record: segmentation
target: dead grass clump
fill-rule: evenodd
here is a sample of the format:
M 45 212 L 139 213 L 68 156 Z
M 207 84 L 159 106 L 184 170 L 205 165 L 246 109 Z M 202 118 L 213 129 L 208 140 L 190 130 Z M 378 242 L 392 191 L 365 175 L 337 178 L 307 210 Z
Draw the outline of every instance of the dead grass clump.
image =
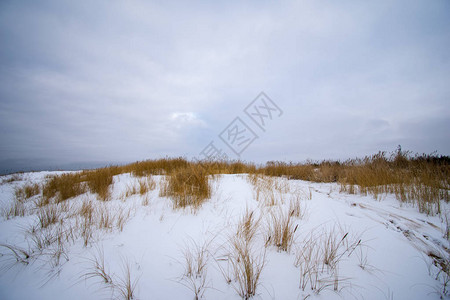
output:
M 284 211 L 280 208 L 271 211 L 268 222 L 268 227 L 266 241 L 266 246 L 273 245 L 277 247 L 279 251 L 284 251 L 289 252 L 294 240 L 295 233 L 298 228 L 298 224 L 296 225 L 294 224 L 293 219 L 294 211 Z
M 200 207 L 206 199 L 210 198 L 211 193 L 211 189 L 208 178 L 208 174 L 202 167 L 190 166 L 186 168 L 176 170 L 169 175 L 160 191 L 161 196 L 167 196 L 172 197 L 174 208 L 183 208 L 190 206 L 196 209 Z
M 100 199 L 104 201 L 109 200 L 110 196 L 109 187 L 113 182 L 113 176 L 118 174 L 121 170 L 117 167 L 106 167 L 108 168 L 103 168 L 90 171 L 84 171 L 83 174 L 87 182 L 88 187 L 92 193 L 96 193 Z
M 210 258 L 210 253 L 209 249 L 213 240 L 214 239 L 209 239 L 202 244 L 198 244 L 192 240 L 190 244 L 186 245 L 183 251 L 183 256 L 184 260 L 183 264 L 184 268 L 184 272 L 182 276 L 178 282 L 189 289 L 194 293 L 194 299 L 198 299 L 202 298 L 205 291 L 208 288 L 206 279 L 207 275 L 207 265 Z
M 275 206 L 280 202 L 284 203 L 283 197 L 283 193 L 287 192 L 289 186 L 287 182 L 281 183 L 278 182 L 278 178 L 276 178 L 259 174 L 250 174 L 246 179 L 253 185 L 253 191 L 255 199 L 263 205 L 268 206 Z
M 238 225 L 237 231 L 236 235 L 241 238 L 245 240 L 247 243 L 251 243 L 258 232 L 260 223 L 261 222 L 261 218 L 257 216 L 256 215 L 254 211 L 249 211 L 248 208 L 247 208 Z
M 317 175 L 315 175 L 315 171 L 316 167 L 314 166 L 312 162 L 308 162 L 305 164 L 300 164 L 288 163 L 276 161 L 269 161 L 263 169 L 265 175 L 270 176 L 279 176 L 277 177 L 286 176 L 290 179 L 305 180 L 310 181 L 314 181 L 317 179 Z
M 233 286 L 238 294 L 244 299 L 248 299 L 255 296 L 257 287 L 258 287 L 261 274 L 266 262 L 265 257 L 265 249 L 261 254 L 252 249 L 252 243 L 250 243 L 246 240 L 237 236 L 235 236 L 231 241 L 231 247 L 232 247 L 229 259 L 235 280 Z
M 93 257 L 88 259 L 88 261 L 90 265 L 90 269 L 87 273 L 83 274 L 86 279 L 95 278 L 100 278 L 103 283 L 108 284 L 113 284 L 112 277 L 108 274 L 110 273 L 105 264 L 104 252 L 102 248 L 96 247 L 97 251 L 97 254 L 94 254 Z
M 16 188 L 15 191 L 15 195 L 16 199 L 23 201 L 36 195 L 40 193 L 40 188 L 39 184 L 35 183 L 35 184 L 30 183 L 26 183 L 26 184 L 19 188 Z
M 113 292 L 114 298 L 128 300 L 137 299 L 136 294 L 136 289 L 139 279 L 139 277 L 133 279 L 130 263 L 123 259 L 122 268 L 122 275 L 120 276 L 116 274 L 111 274 L 105 264 L 105 261 L 103 249 L 97 248 L 97 254 L 94 254 L 92 258 L 87 260 L 90 266 L 90 270 L 81 277 L 88 279 L 100 279 L 101 283 L 106 285 L 111 288 Z
M 42 208 L 40 208 L 37 214 L 38 219 L 40 227 L 41 228 L 46 228 L 51 225 L 56 223 L 59 222 L 59 221 L 61 217 L 61 213 L 56 205 L 49 205 Z
M 336 268 L 338 261 L 342 255 L 342 252 L 339 256 L 338 252 L 348 235 L 346 232 L 340 239 L 335 230 L 328 231 L 330 232 L 325 232 L 322 238 L 322 247 L 323 253 L 322 251 L 323 264 L 332 269 Z M 348 249 L 344 249 L 343 252 L 344 252 Z
M 113 215 L 111 215 L 109 208 L 99 205 L 97 208 L 96 215 L 97 213 L 98 228 L 107 230 L 111 230 L 113 227 L 114 219 Z
M 48 203 L 51 198 L 56 197 L 56 201 L 57 203 L 65 200 L 82 194 L 86 192 L 86 187 L 82 184 L 83 178 L 81 173 L 67 173 L 65 174 L 57 175 L 50 178 L 44 185 L 42 192 L 43 197 L 46 201 Z
M 139 187 L 135 184 L 131 184 L 133 185 L 127 185 L 126 190 L 124 195 L 126 199 L 127 198 L 131 196 L 139 193 Z
M 46 229 L 40 228 L 42 229 L 33 229 L 33 230 L 29 232 L 32 243 L 35 249 L 36 249 L 41 252 L 40 253 L 55 242 L 56 238 L 53 231 L 49 229 L 44 228 Z
M 258 172 L 255 164 L 238 160 L 204 160 L 202 161 L 190 162 L 192 164 L 203 167 L 207 173 L 211 175 L 218 174 L 244 174 L 242 173 L 254 174 Z
M 25 216 L 26 210 L 25 204 L 21 201 L 19 201 L 15 199 L 9 206 L 10 207 L 4 208 L 2 210 L 2 214 L 6 219 L 10 219 L 12 217 L 21 217 Z
M 154 160 L 149 160 L 137 162 L 128 165 L 123 167 L 127 172 L 131 172 L 135 176 L 139 177 L 151 175 L 161 175 L 168 174 L 177 169 L 184 168 L 188 167 L 190 163 L 185 159 L 181 157 L 176 158 L 166 158 Z
M 440 289 L 437 291 L 440 295 L 442 299 L 446 298 L 449 294 L 450 278 L 450 259 L 447 252 L 443 251 L 429 251 L 427 254 L 433 263 L 428 266 L 430 275 L 431 275 L 438 281 L 440 285 Z
M 297 194 L 292 195 L 290 199 L 289 206 L 289 211 L 292 212 L 292 216 L 297 218 L 301 219 L 304 217 L 305 213 L 304 209 L 302 208 L 301 201 L 301 197 L 299 193 L 295 193 Z
M 109 199 L 109 187 L 113 182 L 113 176 L 120 174 L 125 171 L 123 167 L 112 166 L 110 167 L 102 168 L 94 170 L 90 170 L 74 173 L 68 173 L 51 177 L 43 187 L 43 197 L 48 200 L 56 196 L 57 196 L 56 202 L 60 202 L 73 197 L 77 196 L 86 192 L 88 187 L 92 193 L 96 193 L 100 199 L 105 201 Z
M 87 247 L 90 243 L 93 237 L 93 233 L 94 233 L 93 229 L 93 225 L 92 221 L 87 218 L 83 218 L 81 221 L 81 224 L 79 224 L 80 232 L 83 242 L 84 247 Z
M 2 215 L 7 219 L 14 217 L 24 217 L 27 212 L 26 202 L 30 198 L 40 193 L 40 185 L 36 184 L 27 183 L 21 187 L 14 190 L 14 195 L 13 202 L 7 208 L 3 208 Z
M 139 185 L 139 193 L 140 195 L 144 195 L 150 191 L 155 189 L 156 187 L 156 183 L 154 179 L 150 176 L 147 176 L 145 179 L 141 179 L 138 181 Z
M 145 195 L 147 196 L 143 197 L 141 202 L 142 206 L 149 206 L 150 204 L 150 199 L 148 195 Z
M 302 247 L 297 249 L 296 257 L 294 265 L 299 268 L 300 272 L 300 276 L 299 287 L 304 291 L 309 283 L 311 290 L 316 290 L 319 282 L 319 276 L 321 256 L 321 251 L 320 246 L 317 240 L 311 235 L 310 238 L 304 241 Z
M 136 289 L 139 279 L 139 277 L 133 279 L 131 269 L 130 263 L 128 261 L 124 261 L 122 267 L 122 273 L 123 271 L 122 277 L 120 277 L 114 282 L 117 282 L 116 289 L 118 289 L 118 292 L 121 299 L 131 300 L 136 299 Z
M 339 277 L 339 264 L 343 256 L 350 257 L 358 247 L 362 247 L 361 239 L 359 237 L 351 237 L 349 233 L 342 233 L 342 230 L 338 230 L 334 227 L 328 230 L 324 230 L 320 235 L 310 234 L 296 250 L 296 257 L 294 265 L 300 269 L 300 276 L 299 287 L 304 291 L 308 285 L 317 294 L 326 288 L 333 287 L 333 291 L 338 291 L 340 286 L 348 280 Z M 359 257 L 359 266 L 363 268 L 368 265 L 367 255 Z
M 82 204 L 79 211 L 79 215 L 85 219 L 89 220 L 90 224 L 91 222 L 92 224 L 94 215 L 95 207 L 92 200 L 86 199 L 85 199 Z
M 123 231 L 125 224 L 129 219 L 130 218 L 131 210 L 132 209 L 127 209 L 129 210 L 119 210 L 115 217 L 116 227 L 121 231 Z
M 450 211 L 446 210 L 444 214 L 443 215 L 444 233 L 443 237 L 447 239 L 448 240 L 450 240 Z
M 79 218 L 77 216 L 77 224 L 76 226 L 83 241 L 84 246 L 87 247 L 93 237 L 93 227 L 97 220 L 98 215 L 96 213 L 96 208 L 93 201 L 86 198 L 83 202 L 78 214 Z
M 0 184 L 7 183 L 11 183 L 17 181 L 21 181 L 23 179 L 23 175 L 19 173 L 14 173 L 16 174 L 8 175 L 2 175 L 2 180 Z
M 338 182 L 341 186 L 341 191 L 352 194 L 359 193 L 365 195 L 371 195 L 377 200 L 380 195 L 388 193 L 394 194 L 399 201 L 416 204 L 420 212 L 428 214 L 441 214 L 440 200 L 450 201 L 450 160 L 449 156 L 425 155 L 426 154 L 412 156 L 410 152 L 404 151 L 399 147 L 396 151 L 389 154 L 382 152 L 359 159 L 353 159 L 342 162 L 338 161 L 307 162 L 302 164 L 297 164 L 281 162 L 268 162 L 265 167 L 259 170 L 270 176 L 284 176 L 290 179 L 298 179 L 317 182 Z
M 15 264 L 13 263 L 19 263 L 24 265 L 28 265 L 33 257 L 33 253 L 30 249 L 26 249 L 16 246 L 8 244 L 0 244 L 0 246 L 4 249 L 8 250 L 7 253 L 3 252 L 4 251 L 0 252 L 0 258 L 2 258 L 2 260 L 11 260 L 13 261 L 9 263 Z

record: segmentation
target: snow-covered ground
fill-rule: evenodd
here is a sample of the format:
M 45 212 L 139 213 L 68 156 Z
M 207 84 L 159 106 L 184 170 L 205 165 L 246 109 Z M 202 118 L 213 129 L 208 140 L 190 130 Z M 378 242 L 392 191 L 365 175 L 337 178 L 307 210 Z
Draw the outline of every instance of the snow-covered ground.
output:
M 93 194 L 85 194 L 69 200 L 67 210 L 78 209 L 83 201 L 91 199 L 116 214 L 126 212 L 129 217 L 122 230 L 116 228 L 96 230 L 86 247 L 81 237 L 69 242 L 58 265 L 43 251 L 27 264 L 18 262 L 7 245 L 14 245 L 22 249 L 33 249 L 29 226 L 37 223 L 37 215 L 30 211 L 25 217 L 1 218 L 0 225 L 0 271 L 0 299 L 98 299 L 121 298 L 119 288 L 114 289 L 92 273 L 94 259 L 103 256 L 105 268 L 113 281 L 120 284 L 128 265 L 132 280 L 136 280 L 135 298 L 140 299 L 193 299 L 194 295 L 185 276 L 185 250 L 205 245 L 207 263 L 201 279 L 195 278 L 197 283 L 204 279 L 204 299 L 242 299 L 236 291 L 237 281 L 226 282 L 226 274 L 231 274 L 227 260 L 230 238 L 235 234 L 237 225 L 246 211 L 254 211 L 255 216 L 261 217 L 253 248 L 256 254 L 265 255 L 265 263 L 254 299 L 439 299 L 442 291 L 442 273 L 436 281 L 437 269 L 428 253 L 433 253 L 448 260 L 449 241 L 444 238 L 445 224 L 440 216 L 427 216 L 418 212 L 416 207 L 399 203 L 393 195 L 386 195 L 377 201 L 370 196 L 352 195 L 340 193 L 338 184 L 322 184 L 277 178 L 278 188 L 272 192 L 277 204 L 270 206 L 263 200 L 268 194 L 259 193 L 245 174 L 216 176 L 210 179 L 213 191 L 211 197 L 197 212 L 190 209 L 173 209 L 170 198 L 159 196 L 159 184 L 144 196 L 138 194 L 126 197 L 126 189 L 140 180 L 128 174 L 114 176 L 111 201 L 102 203 Z M 313 291 L 308 281 L 304 290 L 300 289 L 301 271 L 295 259 L 305 251 L 305 244 L 320 240 L 326 234 L 333 234 L 340 246 L 337 252 L 338 262 L 335 270 L 331 271 L 321 266 L 318 286 L 322 289 Z M 274 246 L 264 247 L 271 212 L 280 207 L 288 210 L 291 199 L 299 200 L 303 216 L 292 220 L 297 227 L 293 244 L 289 252 L 280 251 Z M 4 209 L 13 203 L 14 189 L 28 182 L 45 182 L 45 176 L 56 172 L 22 173 L 22 180 L 0 184 L 0 204 Z M 450 210 L 448 204 L 442 202 L 442 211 Z M 162 176 L 152 176 L 158 184 Z

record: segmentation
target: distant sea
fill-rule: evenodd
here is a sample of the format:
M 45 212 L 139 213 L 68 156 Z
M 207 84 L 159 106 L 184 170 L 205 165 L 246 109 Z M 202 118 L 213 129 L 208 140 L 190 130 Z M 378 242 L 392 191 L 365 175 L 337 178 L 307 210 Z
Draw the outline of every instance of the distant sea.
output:
M 98 161 L 81 162 L 59 163 L 52 162 L 44 160 L 32 159 L 18 159 L 16 160 L 4 160 L 0 161 L 0 175 L 10 174 L 20 172 L 43 171 L 48 171 L 65 170 L 70 171 L 88 169 L 92 169 L 114 165 L 122 165 L 128 162 L 120 162 Z

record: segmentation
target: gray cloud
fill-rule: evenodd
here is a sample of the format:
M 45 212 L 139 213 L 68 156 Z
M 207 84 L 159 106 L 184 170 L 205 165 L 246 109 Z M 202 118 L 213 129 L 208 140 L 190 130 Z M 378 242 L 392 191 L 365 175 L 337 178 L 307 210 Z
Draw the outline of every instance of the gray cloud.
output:
M 128 161 L 171 155 L 196 156 L 236 115 L 243 115 L 242 110 L 263 89 L 285 112 L 281 118 L 271 123 L 266 133 L 258 132 L 260 136 L 243 155 L 242 159 L 262 161 L 274 159 L 303 160 L 307 158 L 346 158 L 395 148 L 397 144 L 417 152 L 437 151 L 450 155 L 449 123 L 450 35 L 450 4 L 446 1 L 382 1 L 363 3 L 322 1 L 250 2 L 178 3 L 102 1 L 95 2 L 43 1 L 15 2 L 3 1 L 0 5 L 0 141 L 0 160 L 5 165 L 14 160 L 34 160 L 57 164 L 84 161 Z

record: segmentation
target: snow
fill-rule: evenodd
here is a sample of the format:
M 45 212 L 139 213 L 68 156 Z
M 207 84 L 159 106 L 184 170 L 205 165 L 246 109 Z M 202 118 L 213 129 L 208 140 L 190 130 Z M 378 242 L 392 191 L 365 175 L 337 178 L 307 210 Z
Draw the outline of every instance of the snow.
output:
M 280 194 L 286 201 L 278 205 L 287 208 L 289 204 L 288 198 L 294 194 L 301 195 L 301 206 L 305 213 L 302 219 L 296 218 L 294 223 L 299 225 L 291 252 L 280 252 L 273 246 L 266 248 L 266 261 L 254 299 L 355 299 L 439 299 L 441 288 L 439 281 L 435 280 L 436 268 L 426 253 L 431 250 L 448 255 L 449 243 L 443 236 L 444 223 L 439 216 L 429 216 L 419 213 L 416 207 L 399 203 L 393 195 L 384 195 L 380 201 L 372 197 L 340 193 L 338 184 L 323 184 L 275 178 L 289 186 L 288 191 Z M 66 252 L 69 259 L 57 267 L 50 264 L 47 257 L 43 255 L 28 265 L 13 263 L 7 255 L 0 256 L 0 299 L 105 299 L 118 297 L 116 293 L 98 278 L 85 276 L 90 270 L 93 257 L 103 251 L 107 270 L 116 278 L 120 278 L 124 267 L 128 262 L 133 279 L 138 279 L 135 293 L 138 299 L 194 299 L 194 294 L 181 280 L 184 270 L 183 250 L 189 245 L 211 241 L 208 248 L 209 259 L 207 265 L 205 299 L 241 299 L 233 287 L 237 282 L 227 283 L 218 266 L 225 266 L 221 260 L 226 255 L 227 243 L 241 217 L 247 209 L 263 217 L 255 246 L 256 251 L 264 251 L 264 233 L 268 214 L 271 209 L 256 200 L 254 189 L 245 174 L 233 175 L 220 175 L 210 179 L 213 191 L 211 198 L 197 212 L 190 209 L 173 209 L 170 198 L 159 196 L 159 186 L 144 196 L 138 194 L 124 198 L 126 188 L 139 180 L 128 173 L 114 176 L 114 183 L 111 188 L 112 199 L 102 205 L 113 211 L 130 211 L 130 217 L 122 230 L 100 230 L 95 233 L 94 241 L 85 248 L 81 239 L 69 244 Z M 317 294 L 308 287 L 303 291 L 299 288 L 300 270 L 294 265 L 296 253 L 304 240 L 311 236 L 317 237 L 327 231 L 335 231 L 340 236 L 348 232 L 347 241 L 362 241 L 352 253 L 345 252 L 338 266 L 339 290 L 334 292 L 332 284 Z M 29 244 L 24 229 L 37 220 L 35 215 L 29 214 L 24 217 L 0 218 L 0 243 L 25 247 Z M 0 205 L 5 208 L 13 202 L 14 188 L 29 182 L 43 183 L 49 175 L 61 172 L 22 173 L 20 181 L 6 182 L 7 176 L 3 176 L 4 181 L 0 186 Z M 82 201 L 88 198 L 95 199 L 95 195 L 86 194 L 67 201 L 74 207 L 80 206 Z M 149 205 L 142 205 L 143 197 L 148 197 Z M 152 176 L 158 183 L 163 176 Z M 448 210 L 448 204 L 442 203 L 443 211 Z M 359 265 L 367 258 L 364 269 Z M 3 254 L 8 250 L 0 249 Z

